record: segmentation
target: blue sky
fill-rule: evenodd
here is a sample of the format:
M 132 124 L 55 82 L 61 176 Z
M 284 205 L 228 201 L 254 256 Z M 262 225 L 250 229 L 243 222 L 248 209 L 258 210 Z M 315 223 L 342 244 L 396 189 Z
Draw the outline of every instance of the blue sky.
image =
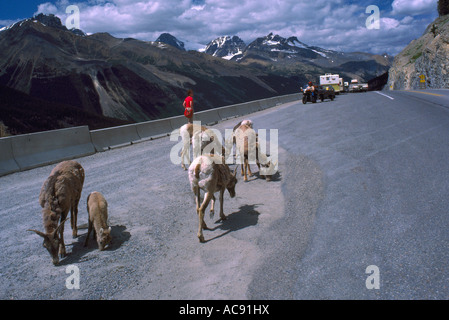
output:
M 117 37 L 132 37 L 143 40 L 154 41 L 162 32 L 168 32 L 185 42 L 190 49 L 198 49 L 217 37 L 224 35 L 237 35 L 248 43 L 258 37 L 266 35 L 271 32 L 286 37 L 297 36 L 299 40 L 307 44 L 346 52 L 359 51 L 381 54 L 385 52 L 394 55 L 398 53 L 412 40 L 421 36 L 425 29 L 437 16 L 437 0 L 312 0 L 271 0 L 267 1 L 253 0 L 83 0 L 30 0 L 10 1 L 0 0 L 0 28 L 31 16 L 40 12 L 57 14 L 64 24 L 67 17 L 65 10 L 68 5 L 77 5 L 80 10 L 80 27 L 85 33 L 108 32 Z M 366 8 L 371 5 L 377 5 L 380 10 L 380 29 L 367 29 L 366 21 L 370 15 L 366 13 Z

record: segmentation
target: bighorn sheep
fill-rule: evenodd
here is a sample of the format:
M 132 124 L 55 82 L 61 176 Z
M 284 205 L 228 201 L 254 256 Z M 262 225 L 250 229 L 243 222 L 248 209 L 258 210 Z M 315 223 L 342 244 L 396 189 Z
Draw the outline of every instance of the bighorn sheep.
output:
M 111 228 L 107 225 L 108 215 L 108 205 L 106 200 L 102 194 L 98 192 L 92 192 L 87 198 L 88 224 L 88 231 L 84 246 L 87 246 L 90 234 L 93 229 L 93 237 L 96 238 L 98 245 L 100 251 L 104 250 L 107 245 L 111 242 Z
M 212 155 L 217 147 L 224 151 L 224 149 L 219 139 L 212 129 L 207 128 L 207 127 L 189 123 L 190 124 L 183 125 L 180 129 L 180 134 L 182 138 L 183 144 L 181 155 L 181 165 L 184 170 L 187 170 L 184 159 L 187 158 L 187 162 L 190 166 L 190 145 L 191 143 L 194 155 L 193 158 L 195 158 L 202 154 L 205 147 L 211 143 L 215 143 L 211 151 Z
M 190 184 L 195 197 L 197 214 L 199 218 L 199 227 L 197 236 L 198 236 L 200 242 L 205 242 L 202 230 L 204 229 L 208 229 L 204 219 L 205 210 L 211 201 L 211 217 L 214 213 L 215 197 L 213 193 L 220 192 L 220 218 L 225 221 L 226 217 L 223 212 L 224 191 L 227 189 L 232 199 L 235 197 L 235 188 L 237 181 L 236 175 L 237 167 L 232 173 L 228 165 L 224 163 L 224 157 L 220 157 L 216 155 L 204 155 L 195 159 L 190 166 L 188 171 Z M 205 192 L 204 200 L 201 204 L 200 189 Z
M 39 198 L 39 202 L 42 208 L 43 217 L 44 233 L 36 230 L 28 230 L 36 233 L 44 239 L 43 245 L 51 255 L 53 264 L 57 265 L 59 262 L 58 252 L 62 258 L 66 255 L 64 240 L 64 223 L 67 219 L 68 212 L 71 211 L 71 225 L 73 238 L 77 238 L 77 224 L 78 204 L 81 196 L 85 175 L 83 167 L 77 161 L 65 161 L 58 164 L 51 172 L 41 189 Z
M 255 162 L 259 169 L 260 177 L 264 178 L 268 181 L 271 181 L 271 176 L 270 172 L 274 172 L 275 164 L 272 163 L 268 156 L 261 152 L 260 153 L 260 148 L 257 135 L 252 128 L 252 123 L 243 124 L 243 123 L 236 129 L 234 134 L 236 143 L 237 154 L 239 155 L 241 163 L 242 173 L 245 182 L 248 181 L 248 173 L 251 177 L 253 174 L 250 167 L 250 162 Z M 261 174 L 261 167 L 264 169 L 262 171 L 269 173 L 265 175 Z
M 251 128 L 252 130 L 253 128 L 253 124 L 252 120 L 244 120 L 240 122 L 235 126 L 234 125 L 233 132 L 235 132 L 241 125 L 245 125 Z
M 190 146 L 192 143 L 192 139 L 194 132 L 194 124 L 190 123 L 183 125 L 180 129 L 180 135 L 182 139 L 183 143 L 183 146 L 181 152 L 181 165 L 184 170 L 187 170 L 184 160 L 187 158 L 187 163 L 190 164 L 190 156 L 189 149 L 190 151 Z M 207 128 L 203 126 L 201 126 L 201 131 L 203 131 L 207 130 Z

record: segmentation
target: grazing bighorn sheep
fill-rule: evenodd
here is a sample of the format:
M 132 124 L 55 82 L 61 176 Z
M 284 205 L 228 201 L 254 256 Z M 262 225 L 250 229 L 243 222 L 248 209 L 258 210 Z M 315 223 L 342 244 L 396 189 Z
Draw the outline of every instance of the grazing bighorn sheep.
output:
M 51 172 L 41 189 L 39 198 L 39 202 L 42 208 L 44 228 L 45 232 L 41 232 L 36 230 L 28 230 L 36 233 L 44 239 L 43 245 L 51 255 L 53 264 L 57 265 L 59 262 L 58 252 L 62 258 L 66 255 L 64 240 L 64 223 L 67 219 L 68 212 L 71 211 L 71 225 L 73 238 L 77 238 L 77 224 L 78 204 L 81 196 L 85 175 L 83 167 L 77 161 L 65 161 L 58 164 Z
M 252 123 L 248 124 L 242 124 L 236 129 L 234 134 L 236 143 L 237 154 L 239 155 L 241 163 L 242 173 L 241 173 L 244 178 L 244 182 L 248 181 L 247 175 L 252 176 L 253 174 L 250 167 L 250 162 L 255 162 L 259 169 L 259 173 L 261 173 L 261 166 L 263 169 L 262 171 L 269 173 L 265 175 L 260 174 L 260 178 L 264 178 L 268 181 L 271 181 L 271 176 L 270 172 L 274 172 L 275 164 L 272 163 L 268 156 L 261 152 L 260 153 L 260 148 L 257 135 L 250 125 L 252 126 Z
M 224 157 L 220 157 L 216 155 L 204 155 L 195 159 L 189 167 L 189 179 L 192 190 L 195 196 L 197 213 L 199 218 L 199 227 L 197 236 L 198 236 L 200 242 L 205 242 L 202 230 L 204 229 L 208 229 L 204 219 L 205 210 L 211 201 L 211 217 L 214 213 L 215 197 L 213 193 L 220 192 L 220 216 L 221 220 L 227 219 L 223 212 L 224 191 L 227 189 L 232 199 L 235 197 L 235 186 L 237 182 L 236 173 L 237 169 L 232 173 L 228 165 L 224 163 Z M 201 204 L 200 189 L 205 192 L 204 200 Z
M 107 225 L 108 215 L 108 205 L 106 200 L 102 194 L 98 192 L 92 192 L 87 199 L 87 209 L 89 217 L 88 220 L 88 231 L 84 246 L 87 246 L 90 234 L 93 229 L 93 237 L 96 238 L 98 245 L 100 251 L 104 250 L 107 245 L 111 242 L 111 228 Z

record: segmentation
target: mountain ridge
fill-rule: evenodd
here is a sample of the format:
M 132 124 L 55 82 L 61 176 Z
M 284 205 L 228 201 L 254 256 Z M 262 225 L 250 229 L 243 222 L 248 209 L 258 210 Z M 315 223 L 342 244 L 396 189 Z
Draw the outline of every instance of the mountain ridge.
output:
M 297 92 L 297 84 L 294 79 L 283 77 L 257 69 L 238 65 L 233 62 L 194 51 L 183 51 L 160 42 L 144 41 L 128 38 L 116 38 L 106 32 L 80 36 L 60 26 L 60 21 L 52 27 L 36 20 L 26 19 L 0 31 L 0 85 L 19 91 L 33 98 L 77 108 L 83 111 L 106 117 L 119 119 L 130 122 L 139 122 L 183 114 L 182 103 L 188 89 L 194 89 L 197 111 Z

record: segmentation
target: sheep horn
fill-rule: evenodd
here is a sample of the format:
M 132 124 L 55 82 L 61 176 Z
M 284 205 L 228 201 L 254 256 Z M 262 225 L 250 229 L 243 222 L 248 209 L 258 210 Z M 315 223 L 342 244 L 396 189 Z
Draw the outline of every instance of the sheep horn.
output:
M 37 230 L 31 229 L 27 229 L 27 231 L 31 231 L 36 233 L 37 234 L 42 237 L 46 237 L 46 235 L 42 232 Z
M 54 232 L 54 234 L 55 236 L 57 232 L 60 228 L 60 227 L 64 225 L 64 223 L 70 218 L 67 218 L 61 222 L 58 226 Z

